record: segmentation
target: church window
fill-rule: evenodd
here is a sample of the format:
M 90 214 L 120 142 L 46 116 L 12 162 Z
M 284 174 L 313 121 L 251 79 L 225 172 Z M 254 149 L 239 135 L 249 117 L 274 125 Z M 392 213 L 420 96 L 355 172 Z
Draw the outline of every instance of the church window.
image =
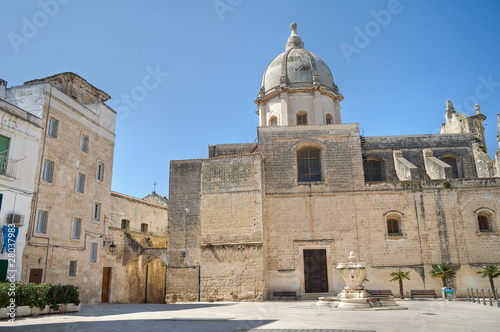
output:
M 128 230 L 130 226 L 130 221 L 125 219 L 122 219 L 121 224 L 121 229 Z
M 297 125 L 307 125 L 307 113 L 303 111 L 297 113 Z
M 269 121 L 269 126 L 277 126 L 277 118 L 276 116 L 272 116 Z
M 387 219 L 387 224 L 388 234 L 389 236 L 394 235 L 399 235 L 401 234 L 400 229 L 400 220 L 397 219 L 393 217 Z
M 489 222 L 488 217 L 485 215 L 478 215 L 478 219 L 479 229 L 481 232 L 490 231 Z
M 453 157 L 445 157 L 441 158 L 441 162 L 442 161 L 452 167 L 452 178 L 459 178 L 457 163 L 457 159 Z
M 321 181 L 320 150 L 315 148 L 304 148 L 297 151 L 298 175 L 298 182 L 308 182 Z
M 364 164 L 364 169 L 365 181 L 369 182 L 378 181 L 383 181 L 382 172 L 382 162 L 378 160 L 367 160 Z
M 329 125 L 333 123 L 333 118 L 331 114 L 327 114 L 326 117 L 326 124 Z

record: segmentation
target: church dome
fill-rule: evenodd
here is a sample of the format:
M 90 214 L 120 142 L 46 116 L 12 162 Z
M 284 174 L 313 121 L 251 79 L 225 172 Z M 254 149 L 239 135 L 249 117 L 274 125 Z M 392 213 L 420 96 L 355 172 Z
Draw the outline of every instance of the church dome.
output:
M 286 51 L 279 55 L 269 64 L 264 73 L 262 82 L 262 86 L 259 92 L 259 97 L 264 97 L 281 88 L 303 88 L 320 87 L 336 94 L 339 93 L 338 87 L 334 84 L 333 76 L 329 68 L 321 58 L 305 49 L 302 40 L 296 33 L 297 24 L 291 23 L 291 34 L 286 45 Z

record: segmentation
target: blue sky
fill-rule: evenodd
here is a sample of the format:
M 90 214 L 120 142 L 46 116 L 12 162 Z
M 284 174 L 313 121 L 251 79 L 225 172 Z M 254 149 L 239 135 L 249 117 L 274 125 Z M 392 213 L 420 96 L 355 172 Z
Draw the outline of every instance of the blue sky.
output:
M 296 22 L 306 49 L 321 57 L 329 66 L 345 100 L 341 103 L 343 123 L 359 123 L 366 136 L 422 134 L 438 133 L 444 118 L 446 100 L 451 99 L 457 111 L 472 115 L 477 101 L 486 117 L 486 131 L 490 156 L 497 148 L 496 113 L 500 111 L 500 1 L 492 0 L 378 0 L 308 1 L 194 0 L 190 1 L 72 0 L 0 0 L 0 77 L 13 85 L 67 71 L 75 72 L 113 97 L 106 103 L 117 111 L 116 139 L 112 190 L 142 198 L 150 193 L 156 181 L 158 194 L 168 196 L 169 160 L 207 158 L 209 144 L 253 142 L 256 138 L 257 117 L 255 103 L 265 67 L 285 49 L 291 22 Z

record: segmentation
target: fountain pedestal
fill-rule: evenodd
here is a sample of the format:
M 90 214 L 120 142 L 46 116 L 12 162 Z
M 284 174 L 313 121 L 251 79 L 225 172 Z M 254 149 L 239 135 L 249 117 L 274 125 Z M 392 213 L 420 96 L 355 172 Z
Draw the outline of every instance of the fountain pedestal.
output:
M 339 263 L 336 269 L 340 270 L 342 279 L 345 281 L 346 285 L 342 291 L 337 297 L 338 303 L 337 308 L 342 309 L 354 310 L 361 309 L 361 310 L 371 308 L 381 310 L 385 310 L 379 307 L 390 307 L 388 309 L 408 309 L 404 307 L 399 307 L 392 296 L 388 297 L 373 297 L 370 293 L 366 291 L 362 285 L 366 274 L 365 264 L 360 262 L 356 262 L 356 258 L 351 251 L 347 263 Z M 320 299 L 318 306 L 319 305 L 325 305 L 328 299 Z
M 347 308 L 351 309 L 366 308 L 371 308 L 370 300 L 371 294 L 366 291 L 362 285 L 364 279 L 366 274 L 365 265 L 364 263 L 356 262 L 356 258 L 351 251 L 348 263 L 339 263 L 336 269 L 340 270 L 341 276 L 346 284 L 342 292 L 338 294 L 339 301 L 338 308 Z

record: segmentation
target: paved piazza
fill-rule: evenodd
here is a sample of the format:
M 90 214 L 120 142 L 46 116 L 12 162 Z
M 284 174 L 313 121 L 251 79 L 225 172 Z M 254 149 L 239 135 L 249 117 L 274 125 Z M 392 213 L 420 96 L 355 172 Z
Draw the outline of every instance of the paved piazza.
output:
M 370 331 L 428 331 L 432 330 L 465 331 L 500 331 L 500 308 L 476 304 L 465 301 L 455 301 L 429 300 L 428 299 L 398 301 L 409 310 L 365 311 L 342 311 L 332 308 L 316 307 L 314 301 L 215 303 L 151 304 L 106 304 L 84 305 L 79 313 L 20 318 L 12 324 L 3 319 L 0 323 L 0 331 L 121 331 L 138 331 L 237 332 L 256 331 L 260 332 L 313 331 L 319 332 Z

